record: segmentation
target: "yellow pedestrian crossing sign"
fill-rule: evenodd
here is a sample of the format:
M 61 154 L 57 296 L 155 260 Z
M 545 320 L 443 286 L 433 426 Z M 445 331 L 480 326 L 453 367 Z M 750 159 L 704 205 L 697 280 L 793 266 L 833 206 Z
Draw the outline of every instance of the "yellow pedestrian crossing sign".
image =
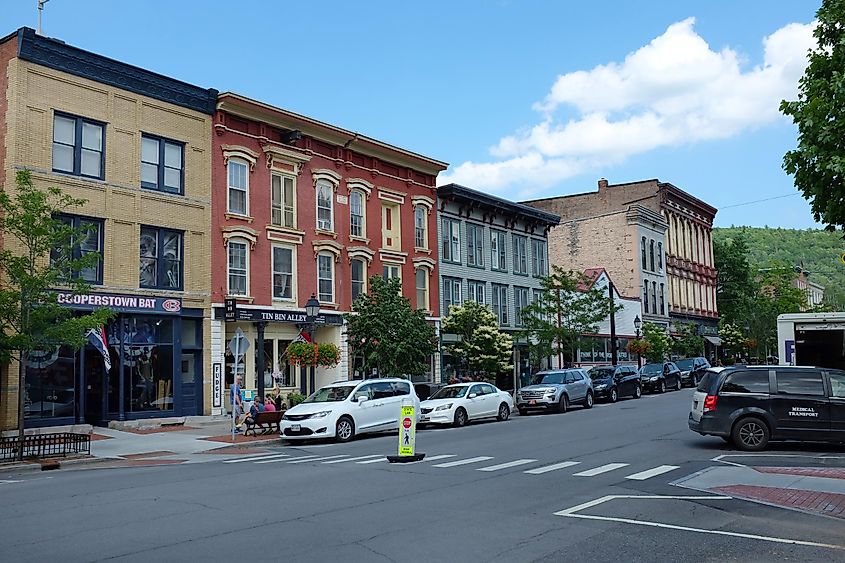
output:
M 843 264 L 845 264 L 845 252 L 844 252 L 840 255 L 840 259 Z

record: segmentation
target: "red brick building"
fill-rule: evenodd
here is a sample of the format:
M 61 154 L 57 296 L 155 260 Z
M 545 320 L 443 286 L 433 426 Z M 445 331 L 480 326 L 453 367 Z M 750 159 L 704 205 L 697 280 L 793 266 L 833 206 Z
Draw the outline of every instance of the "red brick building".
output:
M 448 165 L 356 133 L 231 93 L 220 94 L 214 125 L 212 157 L 212 242 L 213 362 L 221 364 L 226 383 L 231 381 L 234 367 L 225 347 L 240 326 L 251 345 L 242 369 L 247 390 L 259 387 L 257 375 L 263 371 L 265 387 L 279 386 L 283 394 L 297 389 L 306 394 L 331 381 L 364 376 L 356 372 L 354 358 L 349 358 L 341 314 L 350 311 L 354 298 L 367 290 L 367 279 L 374 275 L 402 278 L 402 294 L 436 321 L 439 313 L 435 176 Z M 334 369 L 317 369 L 315 374 L 306 374 L 286 364 L 281 354 L 305 326 L 304 304 L 314 294 L 322 304 L 315 340 L 335 343 L 342 349 L 342 362 Z M 226 319 L 224 301 L 236 299 L 237 311 Z

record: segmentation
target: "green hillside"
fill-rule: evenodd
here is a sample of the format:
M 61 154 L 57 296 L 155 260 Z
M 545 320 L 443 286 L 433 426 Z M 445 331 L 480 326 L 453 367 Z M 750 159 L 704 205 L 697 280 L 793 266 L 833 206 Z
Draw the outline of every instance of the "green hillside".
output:
M 799 265 L 803 264 L 804 269 L 810 272 L 809 279 L 826 287 L 825 296 L 845 306 L 845 267 L 840 258 L 845 249 L 845 241 L 841 232 L 832 232 L 811 229 L 803 230 L 773 228 L 731 227 L 731 228 L 713 228 L 714 240 L 729 239 L 741 232 L 745 233 L 749 248 L 749 261 L 761 268 L 774 261 Z

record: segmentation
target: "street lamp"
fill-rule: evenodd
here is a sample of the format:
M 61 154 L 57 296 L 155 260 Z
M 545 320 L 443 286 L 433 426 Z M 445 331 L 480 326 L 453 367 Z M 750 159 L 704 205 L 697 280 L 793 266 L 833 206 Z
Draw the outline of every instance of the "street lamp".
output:
M 311 343 L 316 345 L 315 336 L 316 326 L 316 322 L 320 309 L 320 304 L 315 295 L 313 293 L 305 305 L 306 315 L 306 323 L 308 327 L 308 333 Z M 311 366 L 309 381 L 309 386 L 312 393 L 315 389 L 315 366 Z M 303 394 L 307 394 L 306 389 L 302 389 Z M 301 388 L 305 387 L 301 384 Z
M 635 329 L 636 339 L 639 340 L 641 335 L 640 331 L 642 322 L 638 314 L 633 321 Z M 640 348 L 638 344 L 637 358 L 638 360 L 638 371 L 641 366 L 641 357 Z

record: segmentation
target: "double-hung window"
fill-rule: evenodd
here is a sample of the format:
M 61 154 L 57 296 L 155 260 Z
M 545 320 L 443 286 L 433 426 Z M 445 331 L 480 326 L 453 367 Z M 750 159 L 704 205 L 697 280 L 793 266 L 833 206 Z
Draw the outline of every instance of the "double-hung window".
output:
M 471 266 L 484 267 L 483 226 L 479 225 L 467 224 L 467 264 Z
M 647 270 L 647 260 L 646 241 L 646 237 L 642 236 L 641 239 L 641 266 L 642 270 Z
M 528 275 L 527 250 L 527 239 L 523 236 L 514 235 L 513 240 L 514 249 L 513 260 L 513 270 L 515 274 Z
M 104 148 L 105 124 L 80 117 L 56 113 L 54 117 L 52 154 L 53 160 L 52 167 L 53 171 L 94 178 L 104 179 Z
M 227 165 L 228 171 L 227 175 L 228 179 L 228 212 L 234 214 L 247 216 L 249 212 L 248 197 L 248 165 L 246 161 L 234 158 L 230 158 Z
M 289 300 L 293 298 L 293 249 L 288 247 L 274 246 L 272 255 L 273 259 L 273 277 L 272 281 L 273 285 L 273 298 Z
M 277 174 L 272 174 L 271 179 L 271 225 L 289 228 L 296 228 L 295 211 L 295 181 L 293 177 Z
M 509 321 L 508 312 L 508 285 L 492 284 L 492 310 L 496 315 L 501 326 L 502 325 L 508 325 Z
M 141 226 L 139 252 L 140 256 L 139 285 L 143 288 L 157 288 L 181 290 L 183 285 L 183 232 L 155 227 Z
M 532 268 L 534 277 L 547 276 L 547 248 L 546 241 L 540 240 L 532 239 Z
M 427 209 L 421 205 L 417 205 L 414 209 L 415 225 L 415 248 L 428 249 L 427 218 Z
M 491 266 L 493 270 L 505 271 L 507 270 L 506 251 L 506 232 L 491 230 Z
M 415 273 L 416 289 L 416 308 L 421 310 L 428 311 L 429 309 L 428 283 L 429 277 L 429 271 L 424 268 L 418 268 Z
M 184 175 L 184 144 L 182 143 L 150 135 L 142 134 L 141 164 L 141 187 L 164 192 L 179 194 L 184 193 L 183 187 Z
M 321 253 L 317 255 L 318 285 L 318 300 L 324 303 L 334 303 L 334 256 L 329 253 Z
M 87 267 L 74 272 L 67 272 L 67 278 L 75 277 L 80 278 L 91 284 L 103 284 L 103 221 L 99 219 L 66 215 L 60 215 L 55 218 L 74 230 L 74 234 L 68 242 L 68 246 L 51 250 L 51 263 L 56 264 L 63 263 L 64 266 L 68 260 L 78 260 L 94 252 L 97 256 L 96 263 Z
M 445 317 L 449 314 L 449 310 L 451 306 L 459 306 L 462 304 L 461 295 L 461 280 L 456 278 L 443 277 L 443 309 L 440 314 Z
M 366 233 L 364 203 L 365 199 L 363 193 L 357 190 L 352 190 L 349 195 L 350 215 L 350 236 L 360 238 L 364 238 Z
M 391 264 L 383 264 L 383 278 L 386 280 L 397 279 L 401 279 L 401 270 L 399 265 Z
M 442 250 L 441 257 L 443 261 L 457 263 L 461 263 L 460 240 L 460 222 L 452 219 L 444 218 L 442 221 Z
M 661 283 L 660 285 L 659 300 L 659 309 L 661 315 L 665 315 L 665 284 Z
M 525 287 L 516 287 L 515 285 L 514 290 L 515 314 L 515 326 L 522 326 L 523 324 L 522 310 L 529 305 L 529 290 Z
M 319 179 L 316 186 L 317 194 L 317 229 L 332 232 L 333 230 L 333 195 L 334 187 L 328 182 Z
M 649 314 L 649 282 L 644 280 L 643 291 L 643 310 L 644 314 Z
M 478 281 L 468 280 L 467 285 L 467 299 L 480 304 L 486 304 L 486 282 Z
M 351 263 L 351 293 L 353 302 L 366 291 L 366 272 L 367 266 L 365 260 L 358 258 L 354 258 Z
M 658 271 L 661 272 L 663 271 L 663 247 L 662 242 L 657 242 L 657 261 Z
M 227 246 L 228 258 L 228 295 L 244 296 L 248 294 L 248 247 L 246 242 L 237 240 L 230 239 Z

